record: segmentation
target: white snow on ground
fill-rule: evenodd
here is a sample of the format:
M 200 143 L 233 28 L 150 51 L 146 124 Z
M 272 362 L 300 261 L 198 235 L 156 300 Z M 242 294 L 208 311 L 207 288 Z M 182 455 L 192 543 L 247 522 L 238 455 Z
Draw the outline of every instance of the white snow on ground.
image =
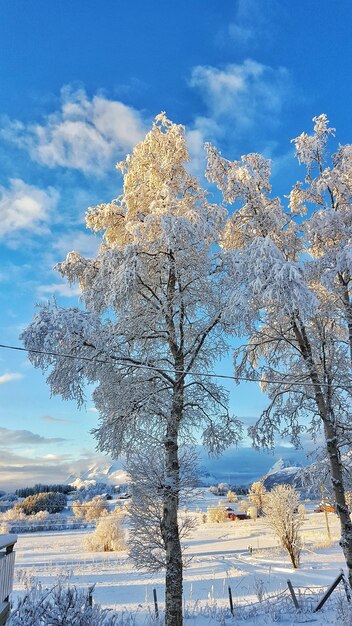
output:
M 339 525 L 336 515 L 332 513 L 328 515 L 334 544 L 328 546 L 324 514 L 312 512 L 313 505 L 308 507 L 303 533 L 304 546 L 300 570 L 293 570 L 286 555 L 278 548 L 276 540 L 262 519 L 208 524 L 201 523 L 187 542 L 187 555 L 193 558 L 184 572 L 184 596 L 186 615 L 191 616 L 185 622 L 198 625 L 216 623 L 215 617 L 223 623 L 234 623 L 229 613 L 228 586 L 231 587 L 238 622 L 247 615 L 246 622 L 247 626 L 274 623 L 279 617 L 274 610 L 265 609 L 265 615 L 260 614 L 260 608 L 264 607 L 266 595 L 284 592 L 289 578 L 295 588 L 329 587 L 344 566 L 343 555 L 338 545 Z M 137 612 L 141 625 L 146 617 L 154 612 L 152 590 L 156 587 L 160 608 L 163 609 L 163 573 L 155 575 L 137 571 L 125 552 L 117 553 L 92 553 L 85 551 L 83 545 L 84 539 L 89 530 L 25 534 L 19 536 L 16 549 L 16 570 L 27 570 L 45 585 L 55 584 L 57 576 L 67 573 L 70 577 L 69 583 L 81 587 L 87 587 L 95 583 L 94 600 L 106 607 Z M 294 624 L 309 620 L 317 624 L 335 623 L 337 612 L 336 603 L 342 602 L 343 589 L 335 592 L 322 613 L 296 614 L 289 596 L 286 601 L 287 612 L 278 619 L 283 623 Z M 206 494 L 205 499 L 198 495 L 193 504 L 195 509 L 199 507 L 204 511 L 210 503 L 217 504 L 218 500 L 228 507 L 227 500 Z M 315 588 L 316 597 L 302 602 L 314 604 L 323 592 Z M 15 592 L 20 592 L 24 588 L 17 575 L 15 582 Z M 248 608 L 246 613 L 237 607 L 257 603 L 255 610 Z M 249 554 L 247 545 L 253 546 L 253 555 Z M 220 620 L 219 608 L 225 609 Z

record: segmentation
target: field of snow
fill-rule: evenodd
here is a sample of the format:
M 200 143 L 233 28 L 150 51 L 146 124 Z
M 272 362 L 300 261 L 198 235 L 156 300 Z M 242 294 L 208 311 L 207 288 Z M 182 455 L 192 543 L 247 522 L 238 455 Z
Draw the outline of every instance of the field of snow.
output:
M 313 588 L 329 586 L 339 574 L 344 565 L 343 555 L 338 544 L 339 526 L 336 514 L 329 513 L 329 521 L 333 540 L 332 545 L 328 545 L 324 514 L 313 512 L 313 505 L 308 506 L 303 532 L 304 547 L 299 570 L 293 570 L 286 554 L 279 549 L 276 540 L 271 531 L 262 519 L 209 524 L 200 523 L 187 542 L 187 555 L 191 560 L 184 572 L 184 592 L 185 614 L 196 619 L 195 624 L 215 623 L 215 617 L 225 623 L 232 617 L 229 613 L 228 586 L 231 587 L 237 618 L 247 617 L 246 624 L 269 624 L 278 621 L 292 624 L 307 620 L 308 614 L 295 615 L 291 598 L 285 593 L 288 578 L 295 588 L 311 588 L 311 594 L 301 597 L 304 607 L 315 605 L 323 590 Z M 20 572 L 26 570 L 46 585 L 54 584 L 58 576 L 67 575 L 70 583 L 79 587 L 88 587 L 95 583 L 94 600 L 105 606 L 138 614 L 144 619 L 154 611 L 152 589 L 156 588 L 160 608 L 163 608 L 163 572 L 158 575 L 137 571 L 125 552 L 117 553 L 91 553 L 84 550 L 83 541 L 89 530 L 68 531 L 25 534 L 19 536 L 16 551 L 15 593 L 23 589 Z M 333 624 L 336 616 L 336 602 L 342 601 L 343 589 L 341 584 L 342 589 L 335 592 L 323 612 L 309 615 L 315 624 L 326 624 L 327 619 Z M 286 598 L 287 620 L 285 616 L 279 619 L 275 612 L 265 611 L 265 616 L 256 614 L 265 605 L 268 595 L 282 594 L 281 598 Z M 194 507 L 205 510 L 209 504 L 217 504 L 219 498 L 206 494 L 205 498 L 194 502 Z M 203 622 L 194 617 L 203 611 Z M 251 556 L 247 550 L 249 543 L 254 548 Z M 222 503 L 227 506 L 226 499 L 222 498 Z M 236 609 L 239 605 L 247 609 Z M 253 612 L 252 602 L 257 609 Z

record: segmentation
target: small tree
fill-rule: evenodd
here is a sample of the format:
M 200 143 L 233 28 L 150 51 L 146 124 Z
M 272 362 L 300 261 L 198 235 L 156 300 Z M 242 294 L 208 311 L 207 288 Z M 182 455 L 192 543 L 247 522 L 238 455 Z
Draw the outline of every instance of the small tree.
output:
M 230 489 L 227 493 L 227 499 L 229 503 L 233 503 L 237 500 L 237 496 L 235 492 L 231 490 Z
M 126 468 L 130 476 L 132 484 L 132 496 L 128 512 L 130 517 L 128 546 L 130 556 L 137 568 L 146 568 L 150 571 L 158 571 L 165 568 L 167 548 L 163 531 L 163 512 L 164 492 L 166 487 L 163 466 L 163 453 L 162 446 L 155 441 L 153 442 L 146 449 L 130 454 Z M 184 446 L 180 448 L 179 456 L 180 462 L 179 508 L 187 502 L 198 482 L 198 457 L 192 448 Z M 179 530 L 180 536 L 183 540 L 196 525 L 196 518 L 188 514 L 184 506 L 184 511 L 179 516 Z
M 208 507 L 207 512 L 207 521 L 210 522 L 223 523 L 227 521 L 228 519 L 226 510 L 221 503 L 216 506 L 214 506 Z
M 251 506 L 249 500 L 241 500 L 238 505 L 240 510 L 245 513 L 247 514 L 250 506 Z
M 107 503 L 105 499 L 101 496 L 96 496 L 87 502 L 74 501 L 72 505 L 72 510 L 75 516 L 86 520 L 91 521 L 99 518 L 109 513 L 109 508 Z
M 122 514 L 113 513 L 103 517 L 98 522 L 95 531 L 87 537 L 85 544 L 88 550 L 99 552 L 116 551 L 126 550 L 125 535 L 125 531 L 122 525 Z
M 254 505 L 249 505 L 246 512 L 249 517 L 253 520 L 256 521 L 256 520 L 258 516 L 258 510 L 256 506 Z
M 223 496 L 224 496 L 227 491 L 229 490 L 229 486 L 228 483 L 225 483 L 223 482 L 218 484 L 218 488 L 217 489 L 218 495 Z
M 293 568 L 298 568 L 300 561 L 301 545 L 300 530 L 302 526 L 304 518 L 304 509 L 299 504 L 299 495 L 293 486 L 285 484 L 274 487 L 266 496 L 264 507 L 265 518 L 268 524 L 274 532 L 284 550 L 289 554 Z
M 257 511 L 257 515 L 260 516 L 263 514 L 263 510 L 267 493 L 263 481 L 257 481 L 252 484 L 250 488 L 248 496 L 250 503 L 256 507 Z

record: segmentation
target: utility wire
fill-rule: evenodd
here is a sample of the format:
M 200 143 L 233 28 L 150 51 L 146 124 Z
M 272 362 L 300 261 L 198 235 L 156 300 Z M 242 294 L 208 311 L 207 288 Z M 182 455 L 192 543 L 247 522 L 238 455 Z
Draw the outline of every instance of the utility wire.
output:
M 310 382 L 297 382 L 297 380 L 290 382 L 290 379 L 267 379 L 263 380 L 249 376 L 233 376 L 221 374 L 207 373 L 192 371 L 188 371 L 186 375 L 200 376 L 204 377 L 231 380 L 236 381 L 275 384 L 279 383 L 296 387 L 314 387 L 314 384 Z M 0 344 L 0 348 L 29 353 L 41 354 L 47 356 L 52 356 L 77 360 L 81 360 L 93 363 L 97 363 L 107 365 L 109 361 L 82 356 L 35 349 L 23 348 L 23 347 L 4 344 Z M 146 369 L 158 372 L 184 375 L 186 373 L 182 370 L 170 369 L 151 365 L 135 363 L 128 358 L 116 357 L 113 361 L 139 369 Z M 329 386 L 329 383 L 319 382 L 320 386 Z

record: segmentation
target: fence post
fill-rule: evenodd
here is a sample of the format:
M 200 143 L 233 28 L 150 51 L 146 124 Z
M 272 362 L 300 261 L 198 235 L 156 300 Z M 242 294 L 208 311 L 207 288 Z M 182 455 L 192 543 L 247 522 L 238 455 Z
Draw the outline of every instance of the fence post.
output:
M 95 584 L 91 585 L 93 586 L 88 587 L 88 606 L 92 607 L 93 603 L 93 593 L 95 586 Z
M 343 580 L 344 576 L 343 573 L 339 573 L 341 574 L 339 575 L 328 589 L 314 610 L 314 612 L 316 612 L 320 610 L 330 596 L 339 583 Z
M 153 594 L 154 604 L 155 614 L 158 619 L 159 616 L 159 612 L 157 600 L 157 593 L 155 587 L 153 590 Z
M 293 601 L 295 606 L 298 611 L 300 608 L 296 595 L 291 582 L 290 580 L 287 580 L 287 584 Z
M 232 587 L 228 586 L 228 590 L 229 600 L 231 614 L 234 615 L 233 601 L 231 588 Z

